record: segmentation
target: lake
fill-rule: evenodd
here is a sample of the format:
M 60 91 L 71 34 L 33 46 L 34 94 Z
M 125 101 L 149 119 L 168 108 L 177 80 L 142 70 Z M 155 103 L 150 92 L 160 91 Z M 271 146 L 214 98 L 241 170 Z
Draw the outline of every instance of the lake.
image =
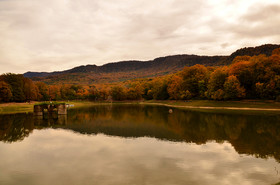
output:
M 108 185 L 173 185 L 199 184 L 203 185 L 218 184 L 240 184 L 249 185 L 276 184 L 280 182 L 280 115 L 274 114 L 252 113 L 248 114 L 235 112 L 229 113 L 202 112 L 190 110 L 185 110 L 172 108 L 173 112 L 169 113 L 169 108 L 162 106 L 128 105 L 112 105 L 90 106 L 70 109 L 67 116 L 59 116 L 55 118 L 43 119 L 30 113 L 0 115 L 0 185 L 91 185 L 95 184 Z

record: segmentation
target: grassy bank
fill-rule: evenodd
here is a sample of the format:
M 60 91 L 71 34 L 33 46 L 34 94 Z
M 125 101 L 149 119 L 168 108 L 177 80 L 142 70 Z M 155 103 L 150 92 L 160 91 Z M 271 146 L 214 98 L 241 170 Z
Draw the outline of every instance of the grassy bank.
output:
M 254 101 L 250 100 L 236 101 L 218 101 L 202 100 L 180 101 L 168 101 L 170 100 L 162 101 L 158 101 L 152 100 L 150 101 L 141 101 L 139 102 L 135 101 L 115 102 L 113 103 L 117 103 L 126 104 L 124 103 L 134 104 L 159 105 L 181 108 L 186 109 L 190 109 L 204 111 L 240 111 L 244 111 L 248 112 L 251 111 L 258 112 L 262 111 L 269 112 L 280 112 L 280 103 L 272 101 L 258 101 L 254 100 Z M 33 102 L 29 103 L 8 103 L 0 104 L 0 114 L 6 114 L 13 113 L 32 112 L 34 104 L 38 104 L 38 102 Z M 108 104 L 110 102 L 100 102 L 78 101 L 67 101 L 66 104 L 74 104 L 74 107 L 78 107 L 104 104 Z
M 182 109 L 192 110 L 201 112 L 216 113 L 220 113 L 241 114 L 262 114 L 271 115 L 280 114 L 280 103 L 271 101 L 253 101 L 249 100 L 237 101 L 218 101 L 202 100 L 180 101 L 157 101 L 151 100 L 153 101 L 149 101 L 141 102 L 141 104 L 148 105 L 159 105 L 177 108 Z
M 145 101 L 144 103 L 157 104 L 163 104 L 175 106 L 198 107 L 197 108 L 201 107 L 218 108 L 226 107 L 230 108 L 234 107 L 239 108 L 250 108 L 269 109 L 279 109 L 280 111 L 280 104 L 279 102 L 269 101 L 252 100 L 232 101 L 218 101 L 204 100 L 200 100 L 180 101 L 158 101 L 153 100 L 149 101 Z
M 33 107 L 34 103 L 2 103 L 4 104 L 0 104 L 0 114 L 18 113 L 27 112 L 31 112 L 33 111 Z
M 41 105 L 39 104 L 44 104 L 44 102 L 32 102 L 28 103 L 4 103 L 0 104 L 0 114 L 7 114 L 20 113 L 24 113 L 33 112 L 33 106 L 36 104 Z M 73 104 L 75 108 L 76 107 L 88 106 L 96 104 L 100 104 L 102 102 L 98 103 L 86 101 L 65 101 L 65 103 L 69 104 Z

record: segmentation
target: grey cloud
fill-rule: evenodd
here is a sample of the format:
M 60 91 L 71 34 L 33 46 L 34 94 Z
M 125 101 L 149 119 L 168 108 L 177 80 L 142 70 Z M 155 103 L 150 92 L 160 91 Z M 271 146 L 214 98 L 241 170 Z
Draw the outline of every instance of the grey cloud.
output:
M 249 12 L 240 18 L 246 22 L 250 23 L 255 22 L 260 22 L 269 21 L 269 22 L 274 19 L 277 18 L 279 19 L 280 17 L 280 5 L 276 4 L 269 5 L 265 6 L 261 6 L 257 4 L 251 7 L 250 8 Z
M 93 64 L 101 65 L 108 62 L 133 59 L 147 60 L 160 56 L 183 53 L 208 55 L 229 54 L 239 48 L 251 45 L 257 45 L 263 42 L 268 41 L 276 43 L 280 41 L 278 28 L 280 27 L 279 12 L 280 3 L 270 4 L 275 0 L 259 0 L 246 2 L 227 0 L 223 1 L 165 0 L 160 1 L 126 0 L 119 1 L 113 0 L 88 0 L 72 1 L 42 0 L 10 0 L 8 1 L 0 1 L 0 60 L 19 66 L 18 69 L 8 67 L 6 64 L 0 62 L 0 73 L 5 72 L 37 70 L 42 71 L 47 70 L 64 70 L 78 65 Z M 48 63 L 49 67 L 43 66 L 40 62 Z M 223 45 L 230 42 L 229 46 Z M 246 9 L 242 12 L 238 9 Z
M 255 38 L 271 37 L 275 36 L 280 35 L 280 5 L 276 4 L 272 4 L 274 5 L 261 6 L 255 5 L 249 8 L 249 12 L 239 18 L 239 24 L 231 25 L 229 28 L 235 32 L 238 36 L 245 36 L 248 38 L 252 37 Z M 280 40 L 276 40 L 279 42 Z
M 211 16 L 205 23 L 212 31 L 211 37 L 212 36 L 216 35 L 217 38 L 224 38 L 222 39 L 216 39 L 221 41 L 220 45 L 223 50 L 229 50 L 233 51 L 242 47 L 254 46 L 268 43 L 272 43 L 279 44 L 280 40 L 280 30 L 278 29 L 280 26 L 280 14 L 278 10 L 280 6 L 279 4 L 272 4 L 268 2 L 265 5 L 265 1 L 257 3 L 247 6 L 247 8 L 244 8 L 246 11 L 242 13 L 237 13 L 232 15 L 233 17 L 224 18 L 220 16 Z M 224 47 L 223 42 L 230 43 L 230 46 Z
M 220 45 L 222 46 L 220 47 L 225 48 L 229 46 L 229 43 L 224 43 Z
M 274 22 L 276 23 L 270 22 L 272 23 L 267 23 L 260 25 L 240 25 L 240 27 L 236 26 L 232 26 L 231 29 L 237 36 L 237 37 L 256 38 L 271 37 L 275 36 L 280 35 L 280 30 L 278 29 L 280 26 L 280 22 Z M 279 43 L 279 40 L 278 41 Z

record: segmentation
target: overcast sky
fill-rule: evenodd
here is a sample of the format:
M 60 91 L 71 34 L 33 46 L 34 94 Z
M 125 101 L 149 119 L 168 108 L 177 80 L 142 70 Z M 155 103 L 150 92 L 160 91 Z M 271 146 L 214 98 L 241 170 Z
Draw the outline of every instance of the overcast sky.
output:
M 12 72 L 17 73 L 23 73 L 27 71 L 46 71 L 65 70 L 79 65 L 92 64 L 100 65 L 110 62 L 133 59 L 138 60 L 149 60 L 161 56 L 177 54 L 220 55 L 228 55 L 242 47 L 255 46 L 267 43 L 280 44 L 280 0 L 274 0 L 141 0 L 0 0 L 0 73 Z

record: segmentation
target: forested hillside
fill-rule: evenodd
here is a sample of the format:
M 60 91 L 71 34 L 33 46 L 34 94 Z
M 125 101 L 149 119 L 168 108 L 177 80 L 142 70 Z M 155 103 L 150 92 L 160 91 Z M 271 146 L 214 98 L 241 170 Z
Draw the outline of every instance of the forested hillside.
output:
M 198 64 L 206 66 L 218 66 L 229 65 L 233 60 L 237 56 L 242 56 L 246 55 L 251 56 L 262 54 L 270 56 L 273 50 L 280 47 L 280 45 L 267 44 L 262 46 L 245 48 L 238 50 L 229 56 L 208 56 L 186 55 L 177 55 L 157 58 L 153 60 L 149 61 L 126 61 L 111 63 L 100 66 L 92 65 L 80 66 L 69 70 L 58 72 L 47 73 L 41 72 L 28 72 L 24 74 L 25 77 L 29 77 L 34 81 L 40 81 L 44 82 L 48 84 L 54 84 L 58 85 L 63 84 L 76 84 L 89 85 L 93 83 L 97 84 L 119 82 L 139 78 L 149 78 L 163 76 L 168 74 L 172 74 L 181 70 L 186 66 L 192 66 Z
M 35 81 L 42 81 L 48 84 L 59 84 L 63 83 L 82 84 L 87 85 L 93 83 L 109 83 L 122 81 L 131 79 L 161 76 L 173 73 L 183 69 L 186 66 L 192 66 L 196 64 L 199 64 L 207 66 L 214 66 L 225 61 L 226 57 L 222 56 L 217 56 L 211 57 L 207 56 L 185 55 L 177 55 L 173 56 L 169 56 L 165 57 L 157 58 L 151 61 L 124 61 L 120 62 L 110 63 L 100 66 L 92 65 L 81 66 L 68 70 L 59 72 L 47 73 L 26 72 L 23 76 L 28 77 Z
M 83 99 L 90 100 L 139 100 L 143 99 L 168 100 L 208 99 L 219 100 L 256 99 L 268 99 L 280 101 L 280 47 L 272 51 L 270 56 L 262 55 L 247 56 L 247 55 L 236 56 L 230 65 L 216 66 L 206 66 L 198 64 L 191 66 L 186 66 L 182 70 L 172 74 L 163 75 L 158 77 L 140 78 L 120 81 L 112 83 L 92 83 L 88 85 L 70 83 L 64 84 L 49 85 L 43 82 L 37 82 L 18 74 L 4 74 L 0 76 L 0 102 L 8 102 L 12 101 L 19 102 L 34 100 L 44 101 L 51 100 L 72 100 L 76 99 L 83 100 Z M 112 78 L 118 78 L 118 76 L 112 76 Z

